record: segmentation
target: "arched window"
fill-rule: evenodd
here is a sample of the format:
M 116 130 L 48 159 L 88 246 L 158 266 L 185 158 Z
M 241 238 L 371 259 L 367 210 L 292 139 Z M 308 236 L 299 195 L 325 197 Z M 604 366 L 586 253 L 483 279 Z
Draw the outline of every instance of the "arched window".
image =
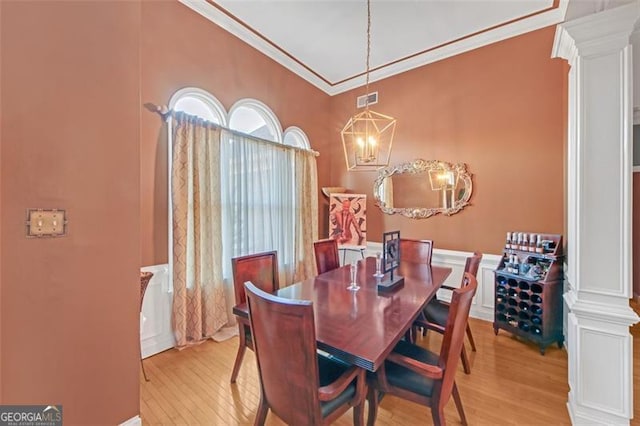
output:
M 172 96 L 169 106 L 170 109 L 184 112 L 188 114 L 196 116 L 223 126 L 227 126 L 226 112 L 221 103 L 212 95 L 202 89 L 192 88 L 185 88 L 178 91 Z
M 295 147 L 310 150 L 310 145 L 309 140 L 305 133 L 298 127 L 293 126 L 285 129 L 283 140 L 284 144 Z
M 291 151 L 268 144 L 257 142 L 250 137 L 239 137 L 232 132 L 222 131 L 220 135 L 220 165 L 221 179 L 219 193 L 222 217 L 222 273 L 225 280 L 231 276 L 231 258 L 237 256 L 260 251 L 277 250 L 281 277 L 291 281 L 298 261 L 295 246 L 297 228 L 291 224 L 296 223 L 299 203 L 295 189 L 295 157 Z M 169 109 L 197 116 L 226 128 L 257 138 L 304 149 L 311 149 L 308 137 L 300 128 L 293 126 L 288 128 L 284 135 L 279 120 L 268 106 L 256 99 L 243 99 L 236 102 L 231 108 L 228 114 L 222 104 L 211 94 L 201 89 L 193 88 L 183 88 L 170 97 Z M 173 214 L 171 190 L 172 168 L 172 120 L 169 120 L 168 160 L 169 164 L 169 241 L 173 240 Z M 172 276 L 173 262 L 173 245 L 169 243 L 169 275 Z
M 229 126 L 232 130 L 236 130 L 256 137 L 276 142 L 282 142 L 282 128 L 277 118 L 270 108 L 263 103 L 254 99 L 242 99 L 234 104 L 231 108 L 229 114 Z

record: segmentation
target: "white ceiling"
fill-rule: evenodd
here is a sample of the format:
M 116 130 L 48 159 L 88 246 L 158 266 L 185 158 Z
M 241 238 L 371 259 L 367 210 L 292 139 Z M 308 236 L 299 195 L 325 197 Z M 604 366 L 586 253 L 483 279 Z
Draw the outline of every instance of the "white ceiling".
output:
M 367 14 L 365 0 L 180 0 L 185 4 L 266 54 L 329 94 L 336 94 L 364 84 Z M 373 81 L 504 39 L 563 21 L 570 0 L 371 0 L 371 77 Z M 604 9 L 609 0 L 571 0 L 577 5 L 568 14 L 581 15 Z

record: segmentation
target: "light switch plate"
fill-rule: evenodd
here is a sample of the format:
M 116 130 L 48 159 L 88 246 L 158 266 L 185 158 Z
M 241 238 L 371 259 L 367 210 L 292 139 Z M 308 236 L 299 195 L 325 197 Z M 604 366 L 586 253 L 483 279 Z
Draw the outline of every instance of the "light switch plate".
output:
M 67 222 L 65 212 L 65 210 L 53 209 L 27 209 L 27 220 L 26 224 L 28 237 L 57 237 L 65 235 Z

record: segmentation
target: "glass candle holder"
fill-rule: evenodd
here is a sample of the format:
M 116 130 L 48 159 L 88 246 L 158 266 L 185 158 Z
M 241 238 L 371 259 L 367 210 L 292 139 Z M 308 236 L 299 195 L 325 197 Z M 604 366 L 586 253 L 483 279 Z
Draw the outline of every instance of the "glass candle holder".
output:
M 376 270 L 373 276 L 377 278 L 380 278 L 384 276 L 384 275 L 381 271 L 382 256 L 380 252 L 377 252 L 376 255 L 376 261 L 375 259 Z
M 351 291 L 356 291 L 360 288 L 357 284 L 357 273 L 358 267 L 357 263 L 352 263 L 350 266 L 350 285 L 346 288 Z

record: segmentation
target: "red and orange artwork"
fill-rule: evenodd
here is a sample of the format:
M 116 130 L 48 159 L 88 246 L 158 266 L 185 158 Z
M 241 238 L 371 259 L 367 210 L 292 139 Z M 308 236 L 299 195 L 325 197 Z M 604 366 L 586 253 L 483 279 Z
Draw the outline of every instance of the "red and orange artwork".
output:
M 330 194 L 329 217 L 329 238 L 336 239 L 339 245 L 347 245 L 362 246 L 366 245 L 366 195 L 362 194 L 345 194 Z

